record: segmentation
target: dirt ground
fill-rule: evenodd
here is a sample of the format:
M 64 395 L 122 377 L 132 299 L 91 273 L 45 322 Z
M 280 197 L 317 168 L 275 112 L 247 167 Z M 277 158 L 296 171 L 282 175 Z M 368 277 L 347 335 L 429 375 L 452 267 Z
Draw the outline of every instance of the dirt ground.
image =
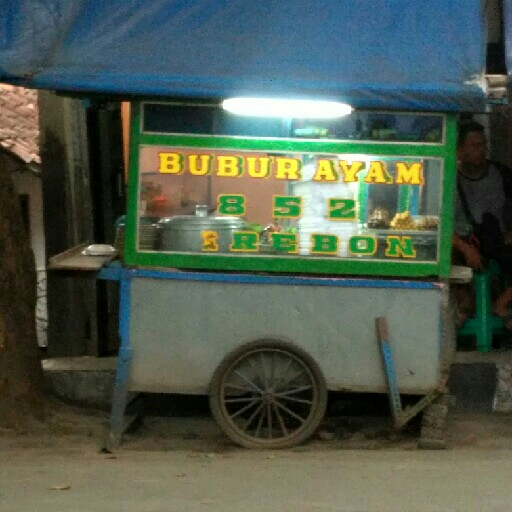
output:
M 230 453 L 234 451 L 245 451 L 236 446 L 220 431 L 202 402 L 198 403 L 196 398 L 184 415 L 180 414 L 184 409 L 182 404 L 169 410 L 166 406 L 159 408 L 149 407 L 149 413 L 135 429 L 124 435 L 122 445 L 115 450 L 123 451 L 186 451 L 210 453 Z M 402 429 L 397 431 L 391 426 L 391 418 L 380 410 L 370 415 L 367 409 L 345 411 L 345 407 L 334 407 L 327 415 L 319 431 L 307 442 L 289 450 L 293 452 L 303 452 L 329 450 L 416 450 L 419 436 L 419 416 Z M 71 405 L 52 397 L 48 397 L 48 413 L 44 422 L 31 419 L 17 429 L 0 429 L 0 449 L 55 448 L 77 445 L 88 445 L 100 451 L 107 446 L 109 415 L 107 411 Z M 512 448 L 512 414 L 484 414 L 458 413 L 451 411 L 447 420 L 447 438 L 450 451 L 464 448 L 487 449 Z M 380 408 L 378 402 L 372 407 Z
M 441 451 L 417 450 L 417 430 L 414 425 L 400 433 L 394 432 L 384 417 L 330 418 L 320 433 L 309 442 L 293 449 L 280 451 L 249 451 L 232 446 L 207 415 L 182 418 L 147 417 L 140 428 L 126 436 L 122 445 L 110 453 L 102 449 L 108 418 L 107 413 L 71 407 L 55 401 L 52 414 L 45 423 L 33 422 L 20 432 L 0 430 L 0 508 L 1 512 L 109 511 L 137 512 L 166 511 L 244 511 L 315 512 L 460 511 L 509 511 L 512 498 L 512 417 L 508 415 L 449 415 L 449 449 Z

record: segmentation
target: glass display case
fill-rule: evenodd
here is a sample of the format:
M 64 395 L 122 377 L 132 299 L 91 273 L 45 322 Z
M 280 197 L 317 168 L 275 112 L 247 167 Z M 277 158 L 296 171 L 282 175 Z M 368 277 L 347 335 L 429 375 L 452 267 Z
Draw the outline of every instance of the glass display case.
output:
M 273 119 L 236 116 L 223 111 L 218 105 L 141 102 L 132 106 L 130 166 L 130 193 L 124 259 L 127 265 L 218 270 L 397 276 L 447 276 L 449 272 L 453 207 L 451 203 L 455 166 L 455 119 L 449 115 L 431 113 L 357 112 L 336 120 Z

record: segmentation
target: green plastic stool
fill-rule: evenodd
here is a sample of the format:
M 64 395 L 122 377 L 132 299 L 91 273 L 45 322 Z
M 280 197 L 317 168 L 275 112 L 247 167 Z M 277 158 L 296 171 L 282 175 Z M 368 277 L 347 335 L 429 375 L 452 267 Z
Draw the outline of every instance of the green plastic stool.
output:
M 474 336 L 476 339 L 476 350 L 479 352 L 487 352 L 492 350 L 493 335 L 506 331 L 501 318 L 492 314 L 491 284 L 493 277 L 500 274 L 499 268 L 496 262 L 491 261 L 486 269 L 473 275 L 473 281 L 475 297 L 475 316 L 468 319 L 458 331 L 458 336 Z

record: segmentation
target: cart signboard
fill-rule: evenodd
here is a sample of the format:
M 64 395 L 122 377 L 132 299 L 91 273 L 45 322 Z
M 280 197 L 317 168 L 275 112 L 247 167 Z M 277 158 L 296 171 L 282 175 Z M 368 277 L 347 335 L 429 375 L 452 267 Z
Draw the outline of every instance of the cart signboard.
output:
M 129 265 L 196 269 L 399 276 L 448 276 L 450 266 L 453 179 L 455 164 L 455 121 L 451 115 L 429 113 L 357 112 L 338 120 L 301 120 L 237 117 L 212 104 L 197 104 L 141 102 L 133 105 L 130 163 L 130 202 L 124 258 Z

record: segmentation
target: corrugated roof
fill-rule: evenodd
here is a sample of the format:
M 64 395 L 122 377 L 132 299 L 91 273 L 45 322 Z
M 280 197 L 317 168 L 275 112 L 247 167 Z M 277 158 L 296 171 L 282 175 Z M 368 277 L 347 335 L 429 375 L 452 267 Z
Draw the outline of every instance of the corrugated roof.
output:
M 10 151 L 27 163 L 40 163 L 39 138 L 39 124 L 37 98 L 37 91 L 5 84 L 0 84 L 0 146 Z

